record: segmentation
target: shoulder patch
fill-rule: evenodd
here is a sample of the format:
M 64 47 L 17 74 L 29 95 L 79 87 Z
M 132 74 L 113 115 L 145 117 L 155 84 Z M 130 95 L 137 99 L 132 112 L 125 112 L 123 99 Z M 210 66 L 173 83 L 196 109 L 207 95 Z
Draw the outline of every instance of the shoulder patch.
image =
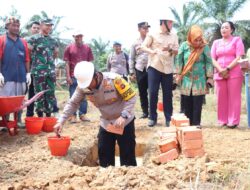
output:
M 127 101 L 128 100 L 135 96 L 136 95 L 135 91 L 131 88 L 130 84 L 124 79 L 120 77 L 116 77 L 114 80 L 114 84 L 116 89 L 121 96 L 122 96 L 123 100 Z

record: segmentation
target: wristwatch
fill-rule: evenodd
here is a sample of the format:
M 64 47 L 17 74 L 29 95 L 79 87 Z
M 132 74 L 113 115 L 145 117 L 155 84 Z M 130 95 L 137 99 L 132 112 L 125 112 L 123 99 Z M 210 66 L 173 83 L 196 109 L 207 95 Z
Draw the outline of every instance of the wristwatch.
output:
M 127 119 L 128 119 L 128 117 L 126 113 L 122 112 L 121 115 L 122 118 Z

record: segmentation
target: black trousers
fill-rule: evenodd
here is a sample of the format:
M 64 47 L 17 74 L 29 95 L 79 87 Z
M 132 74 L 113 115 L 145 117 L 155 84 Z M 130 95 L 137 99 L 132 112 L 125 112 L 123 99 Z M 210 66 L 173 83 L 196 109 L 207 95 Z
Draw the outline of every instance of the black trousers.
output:
M 28 99 L 30 99 L 35 95 L 33 82 L 33 78 L 31 75 L 31 83 L 28 90 Z M 29 117 L 35 116 L 34 115 L 34 102 L 30 104 L 27 108 L 26 116 Z
M 184 111 L 185 115 L 190 119 L 190 125 L 200 125 L 201 121 L 202 106 L 204 97 L 206 95 L 202 95 L 194 96 L 193 97 L 192 92 L 190 96 L 182 95 L 181 94 L 183 103 Z
M 115 166 L 115 149 L 116 141 L 118 142 L 120 154 L 120 162 L 121 166 L 125 165 L 126 166 L 135 166 L 137 165 L 135 155 L 135 149 L 136 143 L 135 139 L 135 135 L 134 118 L 129 124 L 125 126 L 123 135 L 118 135 L 108 132 L 104 129 L 100 127 L 98 135 L 98 154 L 101 168 L 102 167 Z
M 173 74 L 165 74 L 149 66 L 148 71 L 148 75 L 149 95 L 150 115 L 151 120 L 157 121 L 157 110 L 158 96 L 160 84 L 161 84 L 163 98 L 163 106 L 164 114 L 166 121 L 170 121 L 171 119 L 172 114 L 173 110 L 172 97 L 173 78 Z
M 148 115 L 148 74 L 145 68 L 142 72 L 138 70 L 136 70 L 136 77 L 138 86 L 139 94 L 140 98 L 141 108 L 143 112 L 144 113 Z

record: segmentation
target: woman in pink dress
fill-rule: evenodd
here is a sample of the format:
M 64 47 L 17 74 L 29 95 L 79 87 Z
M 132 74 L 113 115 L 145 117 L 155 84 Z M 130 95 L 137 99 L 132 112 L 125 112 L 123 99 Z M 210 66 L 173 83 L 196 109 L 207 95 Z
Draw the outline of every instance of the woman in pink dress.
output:
M 244 46 L 241 38 L 237 36 L 232 35 L 235 30 L 235 27 L 233 23 L 229 21 L 222 23 L 221 32 L 222 38 L 214 41 L 211 50 L 211 55 L 213 59 L 213 64 L 215 68 L 214 78 L 217 98 L 217 112 L 218 122 L 220 126 L 226 126 L 229 128 L 234 128 L 238 126 L 240 122 L 241 100 L 241 93 L 243 78 L 243 74 L 239 65 L 237 62 L 244 53 Z

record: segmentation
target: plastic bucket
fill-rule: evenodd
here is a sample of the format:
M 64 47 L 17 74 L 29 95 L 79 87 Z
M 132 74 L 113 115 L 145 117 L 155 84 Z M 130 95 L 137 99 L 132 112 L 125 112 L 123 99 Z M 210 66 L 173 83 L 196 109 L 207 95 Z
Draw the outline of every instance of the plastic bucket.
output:
M 40 133 L 43 126 L 44 120 L 44 118 L 36 117 L 26 117 L 25 120 L 26 130 L 28 134 L 38 134 Z
M 159 111 L 163 111 L 163 103 L 162 102 L 158 102 L 157 107 Z
M 51 154 L 51 155 L 56 156 L 65 156 L 67 153 L 68 149 L 70 145 L 70 137 L 66 136 L 64 136 L 58 137 L 54 136 L 52 137 L 48 137 L 48 144 Z
M 57 121 L 57 118 L 53 117 L 45 117 L 44 119 L 43 128 L 42 126 L 42 131 L 47 132 L 53 132 L 54 130 L 54 128 L 53 128 Z

